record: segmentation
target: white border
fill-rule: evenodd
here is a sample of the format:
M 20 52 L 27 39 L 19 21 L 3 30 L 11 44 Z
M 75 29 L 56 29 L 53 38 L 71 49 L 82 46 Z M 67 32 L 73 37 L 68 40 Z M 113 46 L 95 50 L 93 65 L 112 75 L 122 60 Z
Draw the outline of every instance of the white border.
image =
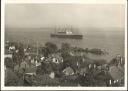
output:
M 4 34 L 5 36 L 4 31 L 5 28 L 4 23 L 5 25 L 4 20 L 4 16 L 5 18 L 4 14 L 5 8 L 5 4 L 4 0 L 2 0 L 1 3 L 1 91 L 4 87 L 4 37 L 5 39 Z
M 127 2 L 126 0 L 125 7 L 125 86 L 126 88 L 128 83 L 127 82 L 127 67 L 128 69 L 127 64 L 128 64 L 127 61 Z
M 5 0 L 5 3 L 88 3 L 89 5 L 89 3 L 93 4 L 97 3 L 101 4 L 105 3 L 104 4 L 108 3 L 106 4 L 122 4 L 127 0 Z
M 113 3 L 112 0 L 92 0 L 94 1 L 90 0 L 86 0 L 86 2 L 82 0 L 69 0 L 71 1 L 67 0 L 2 0 L 1 3 L 2 3 L 1 8 L 1 24 L 2 22 L 1 27 L 1 32 L 2 30 L 1 35 L 1 90 L 127 90 L 127 68 L 126 70 L 127 66 L 127 1 L 125 0 L 113 0 Z M 92 4 L 125 4 L 125 86 L 123 87 L 5 87 L 4 84 L 4 60 L 3 62 L 4 58 L 4 37 L 5 39 L 4 32 L 5 27 L 4 24 L 4 20 L 5 16 L 4 15 L 5 7 L 5 3 L 13 4 L 14 3 L 40 3 L 38 2 L 45 3 L 80 3 L 87 4 L 85 3 Z M 121 2 L 118 2 L 119 1 Z

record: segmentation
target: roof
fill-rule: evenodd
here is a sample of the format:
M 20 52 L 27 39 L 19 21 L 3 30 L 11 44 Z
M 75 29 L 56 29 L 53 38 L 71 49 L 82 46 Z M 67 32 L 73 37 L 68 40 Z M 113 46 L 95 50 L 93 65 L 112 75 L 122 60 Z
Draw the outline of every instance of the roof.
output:
M 59 53 L 54 54 L 50 55 L 54 58 L 56 58 L 59 62 L 63 62 L 63 59 Z
M 114 80 L 119 80 L 123 78 L 124 77 L 124 73 L 117 67 L 115 66 L 111 66 L 109 72 L 109 73 L 113 79 Z
M 70 75 L 74 73 L 74 70 L 70 67 L 68 67 L 64 69 L 63 72 L 68 75 Z
M 88 72 L 88 71 L 87 67 L 82 68 L 80 70 L 80 74 L 83 75 L 83 74 Z

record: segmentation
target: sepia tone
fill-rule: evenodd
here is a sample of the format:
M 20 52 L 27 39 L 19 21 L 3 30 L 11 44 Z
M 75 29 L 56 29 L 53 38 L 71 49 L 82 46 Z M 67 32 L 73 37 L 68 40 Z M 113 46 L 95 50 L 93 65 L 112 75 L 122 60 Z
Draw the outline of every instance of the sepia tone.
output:
M 6 4 L 5 7 L 5 61 L 5 86 L 37 86 L 44 87 L 49 86 L 73 87 L 71 86 L 82 87 L 124 87 L 124 66 L 125 62 L 124 45 L 124 28 L 125 24 L 124 19 L 124 5 L 118 4 L 72 4 Z

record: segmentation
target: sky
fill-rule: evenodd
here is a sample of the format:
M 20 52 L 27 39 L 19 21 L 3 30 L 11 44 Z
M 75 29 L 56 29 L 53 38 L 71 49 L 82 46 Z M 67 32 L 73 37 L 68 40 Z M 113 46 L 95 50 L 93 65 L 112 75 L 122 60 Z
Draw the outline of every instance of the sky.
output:
M 5 27 L 10 28 L 37 28 L 52 27 L 69 25 L 82 28 L 94 28 L 107 28 L 105 27 L 112 28 L 124 28 L 124 23 L 125 25 L 124 18 L 125 14 L 124 5 L 118 4 L 6 4 L 5 9 Z

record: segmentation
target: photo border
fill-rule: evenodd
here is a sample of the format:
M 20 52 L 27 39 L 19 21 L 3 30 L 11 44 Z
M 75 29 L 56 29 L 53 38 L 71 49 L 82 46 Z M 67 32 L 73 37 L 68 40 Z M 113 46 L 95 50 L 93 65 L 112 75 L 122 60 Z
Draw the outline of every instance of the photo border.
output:
M 4 48 L 5 32 L 5 4 L 9 4 L 18 3 L 16 4 L 21 3 L 19 4 L 24 3 L 41 3 L 38 1 L 41 1 L 42 4 L 48 3 L 80 3 L 87 4 L 87 2 L 88 1 L 88 2 L 92 4 L 99 4 L 99 3 L 103 4 L 114 4 L 111 2 L 109 1 L 108 3 L 106 2 L 99 2 L 102 0 L 98 0 L 100 1 L 96 3 L 96 2 L 94 3 L 94 1 L 97 1 L 95 0 L 89 0 L 86 1 L 86 2 L 82 0 L 69 0 L 66 2 L 64 0 L 60 0 L 64 2 L 57 1 L 59 0 L 19 0 L 19 3 L 18 0 L 17 1 L 15 0 L 8 0 L 9 1 L 11 2 L 6 2 L 8 1 L 6 0 L 2 0 L 1 3 L 2 3 L 1 6 L 1 31 L 2 31 L 1 34 L 1 90 L 127 90 L 127 1 L 125 0 L 125 2 L 119 2 L 113 3 L 116 4 L 124 4 L 125 6 L 125 83 L 124 87 L 5 87 L 4 84 L 4 73 L 6 73 L 2 70 L 4 70 Z M 89 1 L 92 1 L 93 2 L 90 2 Z M 24 1 L 26 2 L 23 2 Z M 76 2 L 73 2 L 74 1 Z

